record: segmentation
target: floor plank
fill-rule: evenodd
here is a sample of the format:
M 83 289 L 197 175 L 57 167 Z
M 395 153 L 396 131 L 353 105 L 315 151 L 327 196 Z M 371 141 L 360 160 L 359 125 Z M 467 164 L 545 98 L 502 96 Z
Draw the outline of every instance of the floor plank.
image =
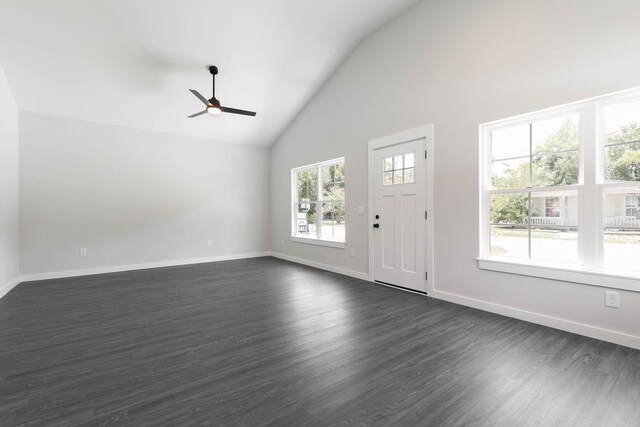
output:
M 272 258 L 261 258 L 22 283 L 0 300 L 0 425 L 130 425 L 134 426 L 239 425 L 408 425 L 537 425 L 568 426 L 603 425 L 640 426 L 640 352 L 635 350 L 381 286 Z

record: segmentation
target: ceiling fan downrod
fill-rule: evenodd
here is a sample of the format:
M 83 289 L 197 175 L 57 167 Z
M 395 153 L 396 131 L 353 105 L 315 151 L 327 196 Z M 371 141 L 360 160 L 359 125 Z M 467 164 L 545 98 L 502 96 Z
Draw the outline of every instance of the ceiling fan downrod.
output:
M 212 97 L 209 101 L 218 101 L 215 97 L 215 77 L 218 73 L 218 68 L 215 66 L 211 66 L 210 65 L 209 70 L 212 75 Z M 212 102 L 213 105 L 216 105 L 216 102 Z

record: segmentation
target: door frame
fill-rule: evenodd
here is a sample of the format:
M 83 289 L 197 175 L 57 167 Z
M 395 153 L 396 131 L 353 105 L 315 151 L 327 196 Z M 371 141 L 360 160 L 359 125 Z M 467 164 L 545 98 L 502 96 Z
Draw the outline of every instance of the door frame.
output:
M 370 281 L 375 282 L 374 273 L 374 232 L 373 228 L 374 198 L 374 154 L 375 150 L 419 139 L 425 139 L 426 160 L 423 158 L 425 170 L 425 208 L 428 213 L 428 217 L 425 221 L 425 235 L 423 239 L 425 246 L 425 265 L 428 273 L 426 281 L 427 295 L 435 291 L 434 252 L 434 206 L 433 195 L 434 183 L 433 124 L 423 126 L 383 137 L 368 140 L 368 212 L 369 218 L 367 219 L 369 259 L 368 268 L 368 276 Z

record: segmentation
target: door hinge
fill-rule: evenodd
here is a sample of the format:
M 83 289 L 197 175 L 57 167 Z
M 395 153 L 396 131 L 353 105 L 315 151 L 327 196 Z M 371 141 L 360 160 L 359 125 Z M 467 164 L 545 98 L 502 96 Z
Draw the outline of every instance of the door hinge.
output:
M 425 280 L 428 280 L 428 272 L 425 272 Z
M 427 159 L 427 150 L 425 150 L 425 159 Z
M 425 211 L 425 220 L 429 219 L 428 218 L 428 213 L 429 212 Z

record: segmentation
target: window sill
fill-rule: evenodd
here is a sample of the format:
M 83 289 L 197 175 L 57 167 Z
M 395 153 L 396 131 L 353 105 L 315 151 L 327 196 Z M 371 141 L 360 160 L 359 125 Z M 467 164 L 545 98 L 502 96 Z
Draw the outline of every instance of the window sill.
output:
M 591 270 L 579 267 L 557 264 L 538 263 L 505 259 L 498 257 L 484 257 L 477 259 L 479 268 L 485 270 L 489 270 L 542 278 L 616 289 L 640 292 L 640 273 L 634 273 L 622 274 L 619 272 L 614 273 L 603 270 Z
M 296 236 L 292 236 L 291 241 L 299 243 L 302 243 L 323 246 L 336 248 L 345 249 L 346 247 L 346 242 L 332 241 L 315 239 L 298 237 Z

